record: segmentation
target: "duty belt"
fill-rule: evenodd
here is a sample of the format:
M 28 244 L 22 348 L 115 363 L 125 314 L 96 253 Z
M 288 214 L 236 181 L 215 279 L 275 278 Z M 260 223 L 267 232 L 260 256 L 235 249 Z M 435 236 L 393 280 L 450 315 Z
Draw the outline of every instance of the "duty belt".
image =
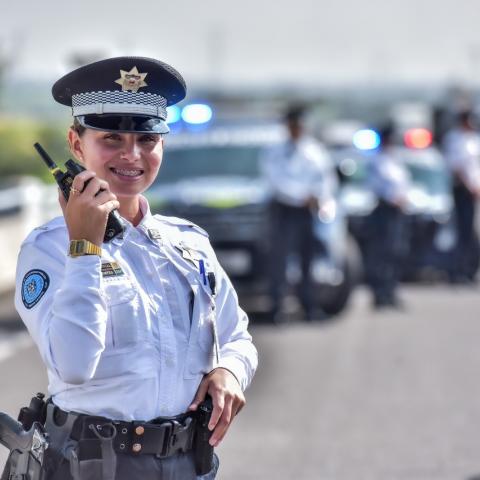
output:
M 186 452 L 192 449 L 196 424 L 195 413 L 188 413 L 172 417 L 161 417 L 148 422 L 135 421 L 129 422 L 111 420 L 103 417 L 65 412 L 59 408 L 55 406 L 54 420 L 57 425 L 65 423 L 69 415 L 75 415 L 76 417 L 70 436 L 73 440 L 81 441 L 82 454 L 91 458 L 100 455 L 99 437 L 113 437 L 113 447 L 116 453 L 137 455 L 146 454 L 154 455 L 160 458 L 165 458 L 180 452 Z

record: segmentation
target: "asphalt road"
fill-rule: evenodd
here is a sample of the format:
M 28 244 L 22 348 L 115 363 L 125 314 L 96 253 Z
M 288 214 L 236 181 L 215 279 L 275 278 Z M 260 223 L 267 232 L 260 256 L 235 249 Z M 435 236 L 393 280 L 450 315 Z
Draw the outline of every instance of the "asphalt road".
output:
M 350 310 L 336 321 L 307 324 L 295 322 L 280 328 L 264 324 L 253 325 L 252 331 L 260 354 L 260 368 L 252 386 L 247 393 L 248 404 L 233 426 L 228 436 L 218 450 L 222 462 L 219 479 L 226 480 L 331 480 L 480 480 L 480 317 L 480 289 L 412 286 L 404 289 L 407 310 L 403 312 L 371 312 L 365 290 L 356 291 Z M 0 336 L 0 375 L 1 382 L 0 409 L 12 414 L 37 391 L 45 388 L 45 377 L 37 353 L 21 333 L 9 331 Z

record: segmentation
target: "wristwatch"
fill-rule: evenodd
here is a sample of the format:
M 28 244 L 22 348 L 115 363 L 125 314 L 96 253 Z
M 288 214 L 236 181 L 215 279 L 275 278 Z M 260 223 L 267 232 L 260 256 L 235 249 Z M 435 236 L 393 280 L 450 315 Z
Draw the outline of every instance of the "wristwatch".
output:
M 69 248 L 69 255 L 72 257 L 87 255 L 95 255 L 102 256 L 102 250 L 100 247 L 85 239 L 81 239 L 79 240 L 71 240 Z

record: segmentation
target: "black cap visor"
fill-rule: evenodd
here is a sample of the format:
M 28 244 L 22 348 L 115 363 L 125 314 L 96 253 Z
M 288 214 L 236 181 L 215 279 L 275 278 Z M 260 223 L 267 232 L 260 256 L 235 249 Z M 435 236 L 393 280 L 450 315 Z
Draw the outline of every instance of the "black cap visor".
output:
M 121 115 L 109 115 L 111 114 L 93 115 L 84 115 L 76 117 L 80 124 L 85 127 L 97 130 L 108 131 L 123 133 L 145 133 L 164 134 L 169 132 L 169 128 L 164 120 L 157 117 Z

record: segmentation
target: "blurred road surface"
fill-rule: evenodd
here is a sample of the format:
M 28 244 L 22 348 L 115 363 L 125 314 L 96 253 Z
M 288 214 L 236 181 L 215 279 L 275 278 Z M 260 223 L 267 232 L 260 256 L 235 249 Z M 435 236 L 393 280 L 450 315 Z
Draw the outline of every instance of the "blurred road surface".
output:
M 407 312 L 371 312 L 365 289 L 356 290 L 350 310 L 338 321 L 308 324 L 295 322 L 280 328 L 258 323 L 252 329 L 260 355 L 261 366 L 251 388 L 247 393 L 248 403 L 218 451 L 222 461 L 219 480 L 400 480 L 472 480 L 480 478 L 480 317 L 480 291 L 475 288 L 451 288 L 444 286 L 410 286 L 403 291 L 407 306 Z M 0 351 L 6 352 L 5 345 L 16 343 L 0 360 L 1 395 L 0 409 L 15 415 L 20 405 L 28 401 L 32 393 L 45 388 L 45 378 L 38 355 L 33 347 L 26 345 L 21 333 L 9 331 L 0 336 Z M 0 463 L 4 461 L 5 455 L 2 449 Z

